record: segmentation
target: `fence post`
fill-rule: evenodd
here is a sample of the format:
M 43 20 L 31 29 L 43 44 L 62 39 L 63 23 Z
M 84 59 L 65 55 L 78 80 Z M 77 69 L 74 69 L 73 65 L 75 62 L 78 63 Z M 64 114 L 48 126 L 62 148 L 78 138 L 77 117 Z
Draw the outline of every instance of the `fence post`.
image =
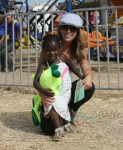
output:
M 72 1 L 70 0 L 66 0 L 66 10 L 68 13 L 71 12 L 72 8 Z

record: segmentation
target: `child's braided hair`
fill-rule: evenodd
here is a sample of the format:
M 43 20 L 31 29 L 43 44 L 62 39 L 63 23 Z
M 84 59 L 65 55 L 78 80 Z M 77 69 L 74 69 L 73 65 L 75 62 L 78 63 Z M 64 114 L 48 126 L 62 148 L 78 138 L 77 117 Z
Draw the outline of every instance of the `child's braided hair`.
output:
M 54 41 L 57 42 L 59 48 L 60 48 L 61 42 L 59 36 L 54 34 L 48 34 L 44 36 L 42 43 L 42 50 L 44 51 L 46 46 L 48 42 Z

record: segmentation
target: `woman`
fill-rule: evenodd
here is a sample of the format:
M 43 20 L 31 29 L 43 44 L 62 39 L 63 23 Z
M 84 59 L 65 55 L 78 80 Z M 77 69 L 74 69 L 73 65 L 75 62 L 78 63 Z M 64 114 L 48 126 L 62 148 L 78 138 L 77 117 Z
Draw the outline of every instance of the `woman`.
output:
M 59 35 L 61 39 L 61 48 L 60 53 L 61 53 L 68 57 L 71 61 L 76 63 L 79 69 L 80 70 L 81 70 L 85 77 L 83 81 L 83 82 L 85 89 L 85 95 L 83 99 L 75 103 L 74 102 L 74 98 L 77 81 L 78 80 L 73 81 L 72 84 L 71 95 L 71 99 L 69 105 L 69 106 L 71 113 L 71 117 L 75 124 L 80 124 L 81 122 L 81 120 L 75 117 L 79 108 L 87 101 L 91 98 L 95 90 L 93 83 L 92 84 L 93 73 L 91 69 L 87 60 L 87 56 L 85 48 L 84 49 L 83 37 L 81 34 L 80 30 L 83 23 L 82 19 L 76 14 L 71 13 L 67 13 L 61 16 L 60 20 Z M 54 128 L 50 120 L 47 120 L 47 118 L 42 118 L 41 127 L 43 131 L 47 134 L 53 134 Z M 46 105 L 51 105 L 53 102 L 54 104 L 54 97 L 48 97 L 48 96 L 41 93 L 40 93 L 42 98 L 43 104 Z M 44 56 L 42 51 L 41 53 L 40 62 L 38 63 L 42 63 Z

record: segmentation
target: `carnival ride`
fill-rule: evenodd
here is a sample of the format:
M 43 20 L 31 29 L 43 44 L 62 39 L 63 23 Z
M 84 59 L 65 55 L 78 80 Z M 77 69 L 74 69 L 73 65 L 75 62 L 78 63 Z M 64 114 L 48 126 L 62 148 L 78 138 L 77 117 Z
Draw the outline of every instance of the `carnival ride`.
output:
M 27 30 L 22 39 L 22 48 L 28 48 L 28 46 L 38 45 L 36 46 L 39 48 L 40 48 L 41 40 L 42 40 L 43 30 L 40 34 L 40 38 L 38 38 L 38 34 L 36 37 L 34 33 L 36 28 L 36 24 L 40 24 L 42 27 L 42 31 L 43 29 L 44 24 L 49 26 L 49 29 L 51 25 L 51 21 L 52 15 L 49 15 L 44 22 L 43 14 L 38 14 L 38 18 L 36 19 L 35 15 L 30 18 L 29 23 L 29 30 L 34 32 L 30 36 L 30 38 L 28 38 L 28 35 Z M 97 46 L 102 47 L 100 46 L 106 45 L 106 41 L 108 41 L 108 45 L 115 45 L 116 42 L 111 40 L 112 39 L 102 36 L 102 34 L 100 32 L 94 31 L 91 33 L 86 32 L 88 31 L 82 30 L 81 31 L 84 37 L 85 46 L 88 47 L 92 48 L 96 48 Z M 23 4 L 26 4 L 26 12 L 28 12 L 28 5 L 27 0 L 25 0 L 25 2 L 12 0 L 5 0 L 4 4 L 2 4 L 2 7 L 4 7 L 4 10 L 9 11 L 14 11 L 14 13 L 20 13 L 22 8 Z M 47 1 L 45 1 L 44 6 L 39 10 L 38 11 L 39 13 L 44 11 L 45 10 L 46 12 L 51 10 L 56 4 L 59 1 L 57 0 L 56 0 L 51 3 L 51 1 L 49 0 Z M 62 10 L 66 10 L 66 1 L 63 2 L 63 3 L 58 6 L 57 6 L 55 11 Z M 76 5 L 75 3 L 73 7 L 75 9 L 79 8 L 80 5 L 86 1 L 84 0 L 82 1 L 75 1 Z M 54 14 L 53 16 L 53 20 L 54 22 L 57 21 L 57 22 L 59 21 L 58 16 L 59 18 L 58 14 Z M 17 7 L 17 5 L 20 5 L 20 7 Z M 48 6 L 47 8 L 45 7 Z M 5 3 L 6 1 L 6 5 Z M 23 19 L 24 21 L 24 18 Z

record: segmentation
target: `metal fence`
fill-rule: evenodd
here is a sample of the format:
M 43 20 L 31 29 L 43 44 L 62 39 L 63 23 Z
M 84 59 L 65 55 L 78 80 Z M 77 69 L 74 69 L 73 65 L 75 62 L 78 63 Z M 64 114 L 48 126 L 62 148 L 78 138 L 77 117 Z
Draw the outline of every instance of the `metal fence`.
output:
M 123 73 L 123 42 L 122 44 L 123 38 L 121 33 L 123 29 L 123 27 L 118 25 L 118 10 L 123 9 L 123 7 L 119 7 L 97 8 L 93 8 L 81 9 L 73 10 L 74 13 L 78 13 L 84 20 L 84 29 L 86 28 L 85 38 L 87 45 L 88 59 L 92 69 L 94 73 L 94 83 L 97 89 L 111 89 L 116 90 L 120 89 L 123 90 L 123 77 L 122 79 Z M 16 17 L 20 24 L 20 40 L 19 47 L 15 49 L 15 42 L 13 42 L 13 50 L 10 54 L 12 58 L 13 62 L 13 68 L 12 72 L 7 72 L 7 39 L 5 43 L 6 57 L 6 67 L 5 72 L 0 72 L 0 86 L 23 86 L 27 87 L 32 86 L 33 81 L 31 77 L 33 73 L 35 74 L 41 49 L 40 44 L 41 46 L 41 41 L 38 37 L 39 33 L 37 32 L 42 32 L 42 35 L 50 31 L 54 31 L 54 19 L 57 15 L 61 15 L 65 12 L 61 11 L 56 12 L 39 12 L 20 14 L 15 14 L 11 15 L 13 22 L 12 24 L 14 32 L 14 20 Z M 90 25 L 89 20 L 89 13 L 94 11 L 96 24 L 92 30 L 89 34 Z M 109 23 L 109 13 L 111 9 L 115 13 L 113 14 L 114 18 L 114 24 Z M 111 34 L 111 39 L 108 39 L 108 31 L 110 27 L 112 29 Z M 5 16 L 5 29 L 7 34 L 7 13 Z M 24 27 L 28 27 L 26 31 L 22 31 Z M 102 16 L 100 21 L 99 16 Z M 95 39 L 97 41 L 90 41 Z M 14 33 L 13 38 L 14 40 Z M 105 37 L 104 35 L 105 32 Z

